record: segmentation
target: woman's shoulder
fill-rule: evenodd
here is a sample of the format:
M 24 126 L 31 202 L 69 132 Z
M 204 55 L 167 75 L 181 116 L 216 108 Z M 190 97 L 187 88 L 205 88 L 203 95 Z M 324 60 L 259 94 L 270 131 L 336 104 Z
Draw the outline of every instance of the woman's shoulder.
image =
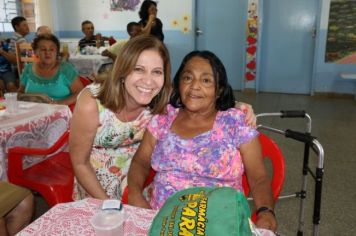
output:
M 158 128 L 162 128 L 164 129 L 167 125 L 170 126 L 170 125 L 176 116 L 179 110 L 178 108 L 174 108 L 172 105 L 168 104 L 166 108 L 166 112 L 165 112 L 161 114 L 154 115 L 150 123 L 150 127 Z
M 33 67 L 33 63 L 28 63 L 26 64 L 25 65 L 23 71 L 23 73 L 32 73 L 33 72 L 32 65 Z
M 61 61 L 59 67 L 59 74 L 64 75 L 67 79 L 68 81 L 72 82 L 77 78 L 79 74 L 75 67 L 70 63 L 65 61 Z
M 62 70 L 67 71 L 72 71 L 76 72 L 77 71 L 73 64 L 70 63 L 66 61 L 62 61 L 59 66 Z
M 87 87 L 83 89 L 78 96 L 77 103 L 76 101 L 76 106 L 79 106 L 83 108 L 81 109 L 87 111 L 88 114 L 94 110 L 97 109 L 97 105 L 96 100 L 92 93 L 88 87 Z
M 169 104 L 166 107 L 166 111 L 160 114 L 155 115 L 154 118 L 157 119 L 169 119 L 173 117 L 178 113 L 179 109 L 180 108 L 176 108 Z
M 245 113 L 239 108 L 230 108 L 224 111 L 220 111 L 219 113 L 220 113 L 222 117 L 229 117 L 234 118 L 242 116 L 245 116 Z
M 224 123 L 229 123 L 235 125 L 237 124 L 235 123 L 239 123 L 243 122 L 244 124 L 245 116 L 246 116 L 244 112 L 241 109 L 237 108 L 230 108 L 224 111 L 219 111 L 219 113 L 218 120 Z

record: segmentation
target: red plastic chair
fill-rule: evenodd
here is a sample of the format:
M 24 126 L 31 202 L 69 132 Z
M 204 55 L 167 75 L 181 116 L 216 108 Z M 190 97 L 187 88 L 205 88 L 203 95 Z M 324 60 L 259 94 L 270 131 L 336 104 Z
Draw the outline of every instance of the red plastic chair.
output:
M 262 150 L 262 154 L 264 158 L 268 158 L 271 162 L 273 171 L 271 184 L 274 200 L 277 201 L 280 193 L 282 189 L 285 177 L 285 164 L 284 157 L 280 149 L 276 143 L 270 138 L 262 133 L 260 133 L 259 138 Z M 244 193 L 246 197 L 250 194 L 250 189 L 248 183 L 246 174 L 244 173 L 243 177 L 242 182 Z M 256 219 L 256 215 L 257 214 L 253 213 L 251 218 L 255 223 Z
M 79 76 L 79 78 L 82 83 L 84 87 L 92 83 L 93 82 L 89 79 L 85 77 L 81 76 Z
M 79 78 L 84 87 L 86 87 L 88 85 L 92 83 L 93 82 L 89 79 L 85 77 L 81 76 L 79 76 Z M 73 112 L 75 107 L 75 103 L 68 105 L 71 111 Z
M 144 188 L 148 186 L 153 180 L 156 172 L 151 168 L 150 167 L 150 171 L 148 175 L 144 184 Z M 126 185 L 126 188 L 124 190 L 121 201 L 122 201 L 123 204 L 128 204 L 128 188 Z
M 61 151 L 60 148 L 64 147 L 68 142 L 69 135 L 69 131 L 66 131 L 52 146 L 47 149 L 20 147 L 14 147 L 9 149 L 8 154 L 8 178 L 11 183 L 28 188 L 39 193 L 43 196 L 49 207 L 51 207 L 58 203 L 68 202 L 72 201 L 72 195 L 74 179 L 74 173 L 73 171 L 69 153 L 65 151 Z M 24 156 L 31 156 L 34 155 L 42 156 L 53 155 L 45 160 L 23 170 L 22 163 Z
M 272 165 L 273 171 L 272 180 L 271 184 L 273 195 L 276 202 L 280 193 L 282 189 L 285 177 L 285 164 L 284 157 L 280 149 L 276 143 L 271 139 L 264 134 L 260 133 L 259 138 L 261 144 L 262 152 L 263 157 L 270 159 Z M 245 196 L 248 196 L 250 192 L 250 189 L 248 184 L 246 174 L 243 175 L 242 183 L 244 191 Z M 156 172 L 151 168 L 149 175 L 146 180 L 144 186 L 146 186 L 153 181 L 154 176 Z M 128 188 L 126 187 L 123 194 L 122 201 L 125 205 L 128 203 Z M 255 214 L 253 214 L 252 218 L 255 219 Z

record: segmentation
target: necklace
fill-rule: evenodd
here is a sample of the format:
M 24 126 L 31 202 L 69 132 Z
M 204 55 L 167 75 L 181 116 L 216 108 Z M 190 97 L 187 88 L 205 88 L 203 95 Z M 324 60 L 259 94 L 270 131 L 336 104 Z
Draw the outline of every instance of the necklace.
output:
M 134 139 L 135 133 L 135 129 L 132 125 L 134 124 L 127 124 L 128 128 L 129 139 L 132 140 Z M 122 115 L 124 118 L 124 122 L 129 123 L 131 123 L 131 119 L 130 121 L 127 117 L 127 113 L 126 108 L 124 108 L 121 113 L 122 113 Z M 136 116 L 135 119 L 137 118 Z M 141 114 L 141 111 L 140 112 Z

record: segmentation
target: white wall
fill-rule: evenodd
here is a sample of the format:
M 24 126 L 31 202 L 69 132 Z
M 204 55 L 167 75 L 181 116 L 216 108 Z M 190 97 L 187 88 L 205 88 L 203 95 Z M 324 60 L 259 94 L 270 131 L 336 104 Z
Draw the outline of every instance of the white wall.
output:
M 89 20 L 93 22 L 97 31 L 107 31 L 126 30 L 127 23 L 131 21 L 139 21 L 138 11 L 141 4 L 140 3 L 135 11 L 110 11 L 110 0 L 53 0 L 56 4 L 56 10 L 58 15 L 56 20 L 58 29 L 60 31 L 80 31 L 81 22 L 85 20 Z M 158 2 L 158 18 L 160 18 L 164 25 L 164 30 L 179 30 L 179 28 L 173 26 L 171 21 L 182 19 L 183 16 L 187 16 L 191 18 L 192 8 L 192 0 L 162 0 Z

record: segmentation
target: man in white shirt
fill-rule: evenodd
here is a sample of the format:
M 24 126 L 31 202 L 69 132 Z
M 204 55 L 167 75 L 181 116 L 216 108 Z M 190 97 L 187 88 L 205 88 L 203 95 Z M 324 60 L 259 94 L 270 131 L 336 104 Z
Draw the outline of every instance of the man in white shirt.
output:
M 107 49 L 103 51 L 101 55 L 104 56 L 110 57 L 114 62 L 116 58 L 119 51 L 125 44 L 128 40 L 140 34 L 141 32 L 141 25 L 135 22 L 131 22 L 127 24 L 127 32 L 131 38 L 123 40 L 119 40 L 114 44 Z

